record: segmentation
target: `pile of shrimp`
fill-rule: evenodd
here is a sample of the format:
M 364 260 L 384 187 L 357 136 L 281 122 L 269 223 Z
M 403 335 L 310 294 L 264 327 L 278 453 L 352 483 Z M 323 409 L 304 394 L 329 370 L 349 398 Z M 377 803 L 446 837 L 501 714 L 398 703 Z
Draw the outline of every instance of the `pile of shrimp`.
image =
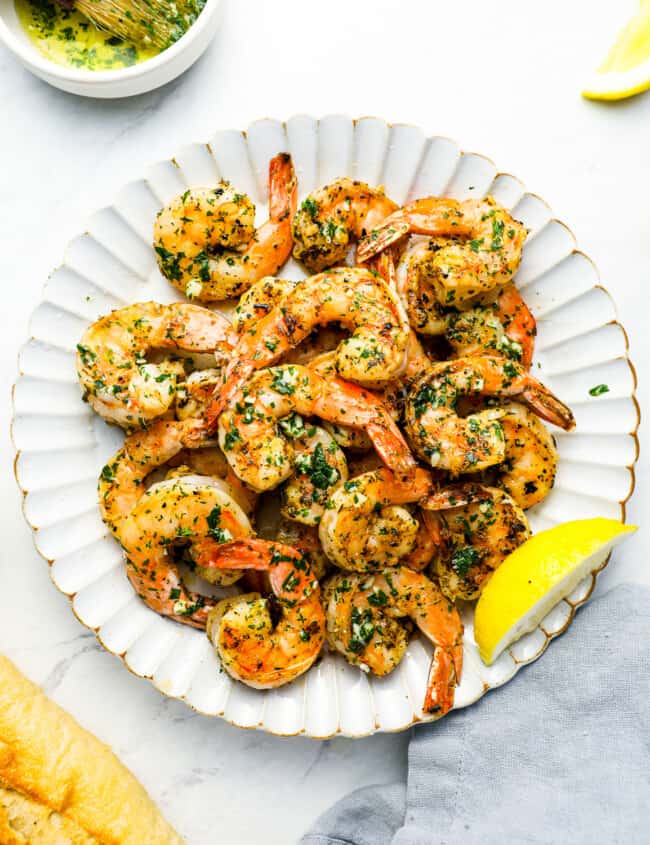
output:
M 399 208 L 381 188 L 342 178 L 311 193 L 297 206 L 298 184 L 289 154 L 278 154 L 269 164 L 269 219 L 256 229 L 254 203 L 228 183 L 190 189 L 164 207 L 155 220 L 153 242 L 162 274 L 190 300 L 169 305 L 146 301 L 114 311 L 88 327 L 77 348 L 78 371 L 85 397 L 100 417 L 127 430 L 123 446 L 100 471 L 99 496 L 102 517 L 124 550 L 127 576 L 143 601 L 158 613 L 207 632 L 225 670 L 235 679 L 258 689 L 274 688 L 300 677 L 328 647 L 365 672 L 383 676 L 396 669 L 415 632 L 427 639 L 434 650 L 422 710 L 440 717 L 452 707 L 463 664 L 463 627 L 458 603 L 473 602 L 502 560 L 531 535 L 526 511 L 543 500 L 553 487 L 558 461 L 555 441 L 544 420 L 568 431 L 575 424 L 570 410 L 532 375 L 536 322 L 514 284 L 528 230 L 492 199 L 419 198 Z M 280 273 L 291 255 L 306 269 L 302 281 L 288 281 Z

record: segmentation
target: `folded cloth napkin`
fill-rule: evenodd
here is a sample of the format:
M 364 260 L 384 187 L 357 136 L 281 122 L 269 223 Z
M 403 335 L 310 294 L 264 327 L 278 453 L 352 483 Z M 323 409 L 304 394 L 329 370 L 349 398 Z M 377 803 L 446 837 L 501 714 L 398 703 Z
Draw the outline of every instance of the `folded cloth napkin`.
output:
M 333 805 L 301 840 L 302 845 L 491 845 L 543 844 L 598 845 L 650 843 L 650 588 L 627 584 L 589 602 L 566 633 L 556 641 L 542 659 L 521 670 L 507 686 L 491 692 L 470 708 L 454 711 L 438 722 L 414 728 L 408 748 L 408 783 L 362 788 Z

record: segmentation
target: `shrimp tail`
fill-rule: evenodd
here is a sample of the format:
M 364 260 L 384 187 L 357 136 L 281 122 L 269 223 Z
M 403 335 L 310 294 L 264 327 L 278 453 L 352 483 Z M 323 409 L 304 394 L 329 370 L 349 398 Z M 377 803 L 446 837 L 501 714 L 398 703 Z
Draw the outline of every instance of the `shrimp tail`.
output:
M 297 196 L 297 180 L 291 157 L 288 153 L 280 153 L 271 159 L 269 166 L 269 218 L 275 222 L 280 222 L 288 217 L 292 220 L 296 212 Z
M 536 320 L 532 313 L 529 309 L 515 285 L 511 284 L 502 290 L 497 300 L 496 307 L 497 316 L 504 322 L 506 335 L 510 340 L 519 344 L 522 351 L 521 364 L 525 369 L 530 370 L 534 353 L 535 339 L 537 332 Z
M 212 549 L 212 554 L 201 561 L 202 566 L 224 569 L 254 569 L 264 570 L 268 568 L 266 553 L 269 544 L 265 541 L 251 538 L 244 540 L 233 541 L 221 544 Z
M 575 418 L 570 408 L 566 405 L 549 390 L 541 384 L 537 383 L 524 389 L 522 393 L 522 398 L 539 417 L 567 431 L 572 430 L 575 426 Z
M 433 545 L 440 550 L 445 550 L 447 543 L 447 539 L 442 527 L 441 521 L 438 516 L 426 508 L 426 503 L 420 503 L 421 509 L 420 516 L 421 514 L 422 523 L 428 534 Z
M 277 598 L 293 602 L 307 598 L 318 583 L 314 578 L 309 565 L 301 552 L 287 545 L 258 538 L 249 538 L 220 544 L 207 559 L 202 560 L 202 565 L 222 569 L 251 569 L 269 572 L 271 586 Z
M 213 431 L 217 424 L 220 414 L 231 404 L 239 390 L 256 369 L 250 361 L 238 359 L 227 369 L 224 386 L 215 390 L 215 396 L 208 407 L 206 412 L 208 429 Z
M 397 477 L 403 480 L 408 480 L 414 477 L 417 465 L 401 432 L 392 420 L 388 419 L 381 422 L 370 422 L 367 427 L 367 432 L 377 453 L 387 467 L 391 469 Z
M 428 678 L 423 709 L 426 713 L 435 714 L 441 717 L 452 709 L 454 702 L 455 689 L 460 680 L 462 671 L 463 645 L 455 645 L 450 647 L 435 647 Z
M 387 249 L 367 260 L 367 268 L 372 272 L 376 273 L 389 287 L 393 292 L 398 292 L 397 281 L 397 269 L 396 265 L 398 256 L 398 246 L 393 249 Z
M 382 252 L 395 243 L 408 233 L 410 229 L 410 223 L 406 220 L 392 219 L 389 217 L 380 228 L 373 231 L 360 240 L 357 249 L 356 258 L 358 263 L 364 263 L 376 255 Z

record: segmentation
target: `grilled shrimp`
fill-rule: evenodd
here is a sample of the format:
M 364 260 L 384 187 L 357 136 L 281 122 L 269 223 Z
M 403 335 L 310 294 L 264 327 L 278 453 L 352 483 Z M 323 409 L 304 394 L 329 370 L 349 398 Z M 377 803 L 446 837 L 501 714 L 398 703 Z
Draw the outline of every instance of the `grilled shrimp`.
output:
M 144 302 L 125 307 L 99 319 L 87 329 L 77 347 L 77 365 L 78 375 L 89 404 L 100 416 L 125 428 L 146 427 L 152 420 L 165 414 L 174 403 L 177 381 L 185 372 L 181 360 L 165 360 L 156 364 L 147 362 L 146 355 L 156 349 L 199 353 L 210 352 L 220 360 L 230 355 L 236 342 L 236 336 L 227 320 L 222 316 L 199 306 L 180 303 L 165 306 L 154 302 Z
M 281 305 L 286 297 L 296 288 L 297 282 L 269 277 L 265 277 L 255 284 L 241 297 L 235 310 L 234 327 L 241 337 L 245 332 L 252 335 L 256 333 L 259 322 L 274 308 Z M 316 330 L 300 343 L 297 347 L 289 349 L 282 357 L 284 363 L 308 364 L 315 358 L 326 352 L 334 350 L 345 339 L 345 333 L 340 328 L 329 326 L 323 329 L 319 326 Z
M 209 446 L 194 448 L 186 448 L 168 462 L 172 469 L 167 472 L 166 478 L 194 475 L 206 476 L 220 479 L 225 483 L 230 494 L 250 519 L 255 511 L 258 501 L 258 495 L 245 486 L 232 470 L 224 454 L 215 442 Z
M 501 291 L 495 302 L 489 305 L 480 306 L 446 315 L 445 335 L 454 352 L 455 357 L 462 357 L 480 355 L 499 355 L 520 363 L 525 369 L 530 369 L 534 351 L 534 342 L 536 334 L 536 321 L 515 286 L 510 285 Z
M 298 282 L 269 276 L 265 276 L 256 282 L 245 292 L 241 296 L 234 312 L 233 326 L 239 335 L 249 331 L 254 331 L 258 323 L 293 290 Z
M 455 688 L 461 679 L 463 656 L 463 625 L 457 609 L 426 576 L 405 567 L 393 567 L 370 574 L 344 573 L 333 576 L 326 584 L 324 594 L 327 623 L 327 637 L 329 646 L 344 655 L 347 661 L 379 676 L 386 676 L 400 663 L 408 645 L 409 633 L 398 620 L 409 617 L 434 647 L 423 708 L 425 712 L 444 716 L 453 706 Z
M 298 365 L 285 365 L 266 369 L 253 375 L 236 396 L 229 408 L 218 417 L 218 431 L 219 443 L 235 473 L 254 490 L 261 492 L 276 487 L 292 474 L 294 462 L 294 449 L 288 439 L 276 430 L 277 423 L 296 413 L 303 416 L 315 416 L 366 430 L 383 461 L 400 476 L 411 476 L 415 468 L 415 462 L 400 431 L 382 402 L 373 394 L 358 386 L 336 379 L 325 379 L 310 368 Z
M 448 198 L 430 197 L 417 200 L 397 210 L 383 221 L 381 225 L 364 237 L 357 250 L 357 260 L 363 262 L 390 246 L 408 233 L 433 236 L 430 249 L 421 252 L 413 271 L 425 276 L 432 294 L 442 307 L 465 307 L 509 284 L 518 269 L 527 232 L 526 228 L 491 198 L 460 201 Z
M 505 460 L 496 468 L 497 482 L 522 508 L 527 509 L 542 501 L 550 492 L 554 483 L 559 457 L 553 436 L 540 419 L 526 407 L 517 403 L 511 403 L 502 407 L 503 415 L 500 419 L 505 439 Z
M 305 198 L 295 216 L 293 227 L 294 244 L 293 253 L 294 257 L 305 264 L 309 272 L 314 273 L 345 261 L 350 246 L 379 224 L 398 207 L 380 188 L 372 188 L 364 183 L 341 177 L 328 185 L 321 187 Z
M 283 432 L 293 439 L 294 455 L 294 475 L 285 483 L 282 493 L 282 514 L 287 518 L 306 525 L 317 525 L 321 519 L 330 493 L 340 482 L 348 479 L 347 462 L 344 453 L 331 435 L 321 427 L 304 423 L 299 414 L 280 422 Z
M 382 279 L 365 269 L 351 268 L 338 268 L 303 280 L 263 319 L 240 337 L 233 359 L 226 372 L 225 385 L 219 396 L 220 407 L 224 408 L 236 391 L 254 370 L 273 364 L 297 346 L 319 326 L 335 323 L 342 325 L 352 333 L 338 345 L 336 352 L 336 370 L 340 377 L 367 386 L 375 386 L 391 380 L 405 368 L 408 336 L 408 324 L 399 300 Z
M 447 486 L 420 503 L 425 517 L 437 541 L 438 552 L 432 565 L 432 571 L 443 593 L 453 600 L 459 599 L 472 600 L 477 598 L 483 586 L 495 570 L 511 552 L 528 539 L 530 531 L 527 519 L 519 505 L 503 490 L 470 483 Z
M 458 416 L 456 409 L 460 397 L 491 396 L 517 400 L 526 404 L 539 416 L 567 430 L 573 429 L 574 419 L 570 410 L 545 387 L 535 379 L 520 365 L 502 358 L 486 356 L 476 356 L 433 364 L 428 372 L 415 385 L 408 396 L 405 412 L 406 425 L 410 439 L 417 453 L 437 468 L 446 470 L 455 475 L 464 472 L 476 472 L 503 461 L 505 456 L 505 442 L 500 418 L 504 412 L 497 409 L 490 409 L 474 413 L 464 418 Z
M 291 226 L 296 203 L 297 182 L 290 156 L 284 152 L 271 159 L 269 166 L 269 220 L 256 230 L 254 226 L 255 206 L 247 196 L 238 192 L 224 181 L 213 188 L 197 188 L 186 191 L 161 210 L 154 225 L 154 245 L 161 271 L 175 286 L 189 297 L 203 302 L 218 301 L 239 295 L 262 277 L 275 274 L 288 259 L 293 243 Z
M 190 481 L 201 486 L 216 486 L 249 517 L 255 507 L 254 494 L 246 488 L 235 475 L 211 437 L 203 421 L 196 419 L 188 419 L 183 421 L 157 421 L 145 432 L 138 431 L 126 437 L 122 448 L 106 463 L 101 472 L 98 487 L 101 516 L 116 538 L 123 544 L 125 524 L 144 494 L 147 477 L 166 464 L 182 464 L 168 473 L 168 478 L 192 475 Z M 238 574 L 234 578 L 229 574 L 217 573 L 218 581 L 214 580 L 214 570 L 203 571 L 191 547 L 190 562 L 198 575 L 222 586 L 237 580 Z
M 308 670 L 319 655 L 325 638 L 325 619 L 320 597 L 319 585 L 307 562 L 300 552 L 289 546 L 260 539 L 249 539 L 225 544 L 216 548 L 211 563 L 221 569 L 249 569 L 260 570 L 269 574 L 272 596 L 264 599 L 258 592 L 245 594 L 222 600 L 210 613 L 208 619 L 208 635 L 215 647 L 224 668 L 232 677 L 256 689 L 270 689 L 290 682 Z M 274 622 L 273 616 L 279 615 L 279 622 Z
M 121 543 L 123 524 L 145 491 L 145 481 L 150 474 L 176 457 L 184 450 L 192 450 L 211 445 L 212 440 L 205 423 L 198 419 L 189 419 L 182 421 L 156 421 L 147 431 L 137 431 L 126 437 L 122 447 L 106 464 L 101 471 L 98 487 L 101 517 Z
M 148 606 L 160 614 L 197 628 L 206 627 L 208 611 L 215 605 L 215 600 L 188 590 L 182 579 L 173 555 L 179 545 L 184 546 L 201 575 L 207 569 L 218 545 L 249 536 L 252 528 L 245 514 L 218 480 L 195 476 L 167 480 L 153 485 L 142 495 L 133 509 L 121 523 L 119 539 L 126 554 L 127 574 L 136 591 Z M 242 575 L 238 572 L 224 583 L 231 583 Z
M 319 533 L 324 552 L 330 560 L 343 569 L 365 572 L 396 564 L 413 551 L 419 531 L 419 522 L 403 505 L 416 502 L 426 497 L 432 490 L 431 472 L 418 468 L 413 479 L 407 482 L 401 481 L 384 467 L 355 477 L 341 485 L 331 495 L 321 518 Z
M 432 280 L 435 276 L 433 261 L 441 244 L 436 239 L 424 241 L 414 241 L 407 244 L 397 264 L 395 274 L 397 290 L 407 312 L 411 328 L 419 334 L 430 336 L 444 335 L 447 327 L 445 307 L 440 303 Z

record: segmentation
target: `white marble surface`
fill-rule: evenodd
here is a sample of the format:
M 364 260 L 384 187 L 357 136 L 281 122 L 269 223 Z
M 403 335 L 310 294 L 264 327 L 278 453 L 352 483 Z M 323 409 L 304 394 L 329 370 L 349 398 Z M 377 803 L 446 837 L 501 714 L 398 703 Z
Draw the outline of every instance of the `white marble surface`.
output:
M 0 84 L 3 106 L 0 182 L 0 274 L 7 304 L 2 332 L 0 434 L 3 553 L 0 649 L 119 754 L 140 778 L 190 845 L 216 843 L 287 845 L 332 801 L 357 785 L 394 779 L 404 774 L 406 735 L 385 735 L 359 741 L 281 740 L 200 717 L 129 674 L 72 616 L 67 600 L 54 589 L 21 515 L 20 498 L 13 479 L 9 392 L 15 373 L 15 357 L 48 272 L 60 260 L 64 246 L 90 212 L 108 202 L 119 185 L 140 175 L 146 163 L 168 156 L 186 142 L 204 140 L 216 127 L 241 127 L 257 117 L 340 111 L 420 124 L 426 131 L 455 136 L 465 148 L 484 152 L 550 202 L 558 216 L 571 226 L 581 247 L 598 263 L 604 283 L 617 301 L 639 376 L 641 407 L 647 406 L 650 348 L 647 313 L 650 302 L 650 94 L 613 106 L 580 100 L 579 80 L 595 63 L 632 1 L 613 4 L 607 0 L 547 0 L 543 3 L 420 0 L 332 0 L 319 6 L 299 0 L 228 0 L 223 28 L 206 55 L 186 76 L 162 90 L 127 101 L 97 102 L 67 96 L 35 80 L 0 49 Z M 616 578 L 650 582 L 647 533 L 643 530 L 619 552 L 600 583 L 603 590 Z M 649 464 L 642 454 L 628 517 L 639 523 L 650 493 Z

